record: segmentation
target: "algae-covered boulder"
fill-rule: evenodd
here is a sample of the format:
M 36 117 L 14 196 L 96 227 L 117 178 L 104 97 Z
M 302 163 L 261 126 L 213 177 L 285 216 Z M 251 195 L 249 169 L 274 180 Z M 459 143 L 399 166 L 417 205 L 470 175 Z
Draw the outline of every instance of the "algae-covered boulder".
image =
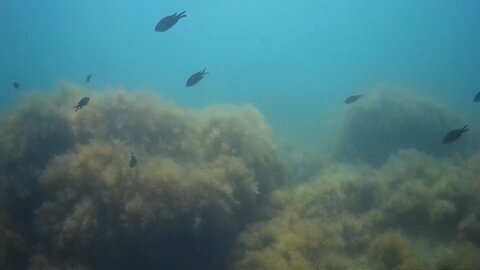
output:
M 478 181 L 478 153 L 467 158 L 439 159 L 415 150 L 402 150 L 389 158 L 380 169 L 368 166 L 332 164 L 326 165 L 310 182 L 289 190 L 276 191 L 272 196 L 268 208 L 269 219 L 250 225 L 237 240 L 234 269 L 260 270 L 265 269 L 353 269 L 394 270 L 472 269 L 473 260 L 478 254 L 479 225 L 478 218 L 480 202 L 477 195 L 480 185 Z M 462 250 L 468 251 L 462 256 Z
M 0 134 L 0 230 L 0 267 L 9 269 L 224 269 L 227 263 L 227 255 L 236 236 L 246 223 L 253 219 L 260 204 L 272 190 L 282 185 L 287 177 L 282 163 L 278 158 L 268 125 L 259 112 L 252 106 L 218 106 L 196 111 L 182 108 L 162 100 L 153 94 L 111 90 L 105 93 L 89 92 L 73 85 L 64 84 L 59 90 L 48 93 L 28 94 L 1 119 Z M 77 112 L 72 107 L 85 96 L 90 97 L 90 102 Z M 132 167 L 129 162 L 132 155 L 138 160 Z
M 272 269 L 335 269 L 344 270 L 353 269 L 356 257 L 359 252 L 368 248 L 368 243 L 373 239 L 370 230 L 368 219 L 356 214 L 365 213 L 375 206 L 374 198 L 369 195 L 370 191 L 365 190 L 360 186 L 364 184 L 372 188 L 371 193 L 379 192 L 378 184 L 367 180 L 362 183 L 362 177 L 364 173 L 371 173 L 371 169 L 365 168 L 357 170 L 348 166 L 333 166 L 317 176 L 313 183 L 304 184 L 292 191 L 286 190 L 276 192 L 272 195 L 270 208 L 272 218 L 268 220 L 248 226 L 247 230 L 243 232 L 237 240 L 235 269 L 263 270 Z
M 25 269 L 28 262 L 29 253 L 32 249 L 32 240 L 35 239 L 33 226 L 34 210 L 41 204 L 42 192 L 38 183 L 38 178 L 42 171 L 51 159 L 56 155 L 65 153 L 74 147 L 74 137 L 73 132 L 65 113 L 63 101 L 64 91 L 60 90 L 55 95 L 34 93 L 22 96 L 18 105 L 10 108 L 0 115 L 0 213 L 0 269 Z
M 353 104 L 348 108 L 341 126 L 338 140 L 335 148 L 336 156 L 340 161 L 355 162 L 365 162 L 379 167 L 390 155 L 395 153 L 399 150 L 412 148 L 440 157 L 445 157 L 457 153 L 467 154 L 471 152 L 469 148 L 473 139 L 467 134 L 452 145 L 442 145 L 442 139 L 448 131 L 461 127 L 468 123 L 462 122 L 461 118 L 445 106 L 428 97 L 415 92 L 383 89 L 365 93 L 364 98 Z

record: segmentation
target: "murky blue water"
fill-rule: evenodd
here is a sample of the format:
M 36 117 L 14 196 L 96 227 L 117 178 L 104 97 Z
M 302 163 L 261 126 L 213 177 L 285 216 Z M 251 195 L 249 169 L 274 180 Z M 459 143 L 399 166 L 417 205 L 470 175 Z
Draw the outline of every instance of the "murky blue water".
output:
M 480 90 L 480 1 L 414 0 L 331 0 L 240 0 L 143 1 L 97 0 L 0 0 L 0 179 L 0 269 L 106 269 L 114 264 L 117 269 L 354 269 L 444 269 L 477 270 L 475 261 L 480 255 L 480 209 L 478 195 L 479 104 L 472 99 Z M 152 105 L 148 97 L 118 94 L 96 95 L 112 88 L 123 88 L 131 92 L 149 90 L 169 102 Z M 16 105 L 22 93 L 55 91 L 64 81 L 72 83 L 65 92 Z M 153 31 L 160 18 L 186 10 L 187 16 L 166 32 Z M 204 109 L 215 104 L 254 104 L 272 128 L 273 140 L 253 107 L 219 107 L 198 114 L 187 109 Z M 441 143 L 446 133 L 468 124 L 469 131 L 447 145 Z M 185 87 L 188 76 L 205 68 L 208 73 L 196 86 Z M 87 92 L 92 101 L 76 113 L 72 108 Z M 344 105 L 345 97 L 362 92 L 366 96 L 355 104 Z M 128 163 L 133 156 L 139 160 L 133 166 Z M 14 81 L 21 83 L 19 90 L 11 86 Z M 89 91 L 76 91 L 75 84 Z M 87 75 L 92 74 L 90 83 L 84 82 Z M 163 106 L 171 101 L 179 106 Z
M 347 95 L 381 85 L 409 88 L 426 92 L 454 106 L 467 117 L 475 109 L 469 100 L 479 87 L 480 59 L 480 22 L 478 18 L 480 3 L 476 1 L 312 1 L 263 0 L 259 1 L 144 1 L 140 3 L 128 1 L 67 1 L 1 0 L 0 5 L 0 34 L 2 38 L 0 54 L 1 106 L 13 101 L 16 94 L 10 87 L 13 80 L 21 81 L 23 91 L 30 89 L 52 89 L 61 79 L 83 84 L 86 74 L 93 73 L 91 88 L 102 89 L 108 86 L 119 86 L 131 89 L 152 89 L 165 98 L 183 105 L 200 106 L 215 103 L 252 103 L 257 106 L 278 131 L 288 136 L 315 137 L 309 134 L 334 116 L 343 98 Z M 163 33 L 154 32 L 154 27 L 160 18 L 186 9 L 188 17 L 179 21 L 170 31 Z M 210 73 L 206 79 L 191 90 L 184 86 L 186 77 L 205 67 Z M 296 134 L 291 134 L 291 126 L 296 126 Z

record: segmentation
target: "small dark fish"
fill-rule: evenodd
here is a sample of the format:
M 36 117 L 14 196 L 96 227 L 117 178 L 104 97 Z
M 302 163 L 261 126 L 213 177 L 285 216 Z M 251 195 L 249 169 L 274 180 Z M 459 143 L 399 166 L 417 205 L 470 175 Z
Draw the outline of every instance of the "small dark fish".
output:
M 138 161 L 133 152 L 130 152 L 131 154 L 129 165 L 130 168 L 132 168 L 136 167 Z
M 15 82 L 14 81 L 12 85 L 14 89 L 19 89 L 20 87 L 20 83 L 16 81 Z
M 467 127 L 467 125 L 466 125 L 462 128 L 456 129 L 451 131 L 446 134 L 442 142 L 444 143 L 442 144 L 449 144 L 455 141 L 461 137 L 463 133 L 469 130 Z
M 87 75 L 85 80 L 87 84 L 88 83 L 89 83 L 91 79 L 92 75 L 93 74 L 88 74 L 90 75 Z
M 355 102 L 360 99 L 363 95 L 361 94 L 357 95 L 355 95 L 347 97 L 344 102 L 346 104 L 350 104 Z
M 203 70 L 193 74 L 193 75 L 190 76 L 186 83 L 186 86 L 189 87 L 193 86 L 198 83 L 198 82 L 204 78 L 204 74 L 205 75 L 209 73 L 205 71 L 206 69 L 205 67 Z
M 80 109 L 87 105 L 90 99 L 89 97 L 83 97 L 78 103 L 77 105 L 72 108 L 75 108 L 75 112 L 76 112 Z
M 184 11 L 180 13 L 179 14 L 175 13 L 171 15 L 165 17 L 160 20 L 156 26 L 155 29 L 156 32 L 164 32 L 168 30 L 177 23 L 180 18 L 183 18 L 187 16 L 185 13 L 185 11 Z
M 480 92 L 479 92 L 475 95 L 474 100 L 474 102 L 480 102 Z

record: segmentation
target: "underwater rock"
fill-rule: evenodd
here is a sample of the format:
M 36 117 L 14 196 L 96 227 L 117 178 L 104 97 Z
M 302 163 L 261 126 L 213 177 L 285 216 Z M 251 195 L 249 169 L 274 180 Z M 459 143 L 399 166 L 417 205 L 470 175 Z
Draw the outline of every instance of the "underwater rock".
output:
M 480 248 L 480 221 L 478 221 L 476 217 L 472 214 L 464 219 L 459 225 L 459 231 L 461 235 L 465 240 L 470 242 L 474 244 L 478 247 Z
M 450 220 L 455 217 L 457 213 L 457 209 L 454 204 L 450 201 L 444 200 L 436 200 L 433 205 L 430 213 L 430 217 L 432 222 L 437 224 L 442 223 L 449 223 Z
M 335 157 L 342 161 L 349 162 L 364 162 L 376 166 L 381 165 L 389 156 L 401 149 L 413 148 L 436 156 L 443 157 L 458 153 L 467 154 L 472 152 L 469 146 L 470 141 L 466 140 L 454 148 L 445 148 L 439 141 L 445 133 L 443 132 L 461 124 L 458 116 L 444 106 L 427 97 L 412 92 L 383 89 L 370 92 L 369 98 L 358 104 L 349 108 L 345 116 L 335 148 Z
M 26 269 L 29 261 L 31 269 L 74 267 L 78 269 L 168 269 L 226 269 L 228 251 L 236 236 L 249 220 L 255 217 L 260 204 L 272 190 L 285 183 L 286 175 L 282 164 L 276 153 L 268 125 L 254 106 L 229 106 L 217 107 L 198 112 L 189 111 L 146 94 L 133 95 L 124 91 L 99 93 L 94 104 L 82 114 L 73 113 L 69 104 L 85 94 L 83 90 L 71 85 L 64 85 L 60 90 L 45 96 L 27 95 L 27 99 L 5 117 L 0 132 L 0 149 L 6 154 L 0 156 L 0 207 L 11 222 L 0 221 L 0 229 L 10 230 L 19 224 L 19 239 L 36 239 L 25 243 L 25 251 L 11 257 L 24 262 L 19 269 Z M 135 149 L 142 158 L 142 166 L 133 170 L 126 164 L 125 155 L 131 149 Z M 16 250 L 6 243 L 8 255 Z M 2 252 L 2 240 L 0 235 L 0 252 Z M 11 266 L 0 261 L 0 266 Z
M 57 96 L 44 93 L 29 93 L 21 98 L 18 105 L 11 108 L 0 117 L 0 213 L 0 230 L 5 239 L 7 258 L 6 262 L 7 266 L 1 264 L 5 261 L 0 258 L 0 269 L 26 269 L 29 253 L 33 249 L 31 240 L 34 236 L 33 222 L 35 209 L 41 204 L 42 192 L 39 187 L 38 178 L 41 172 L 54 157 L 74 148 L 74 135 L 66 115 L 66 110 L 61 109 L 66 101 Z M 18 249 L 20 241 L 25 247 Z M 10 245 L 12 239 L 16 239 L 14 245 Z M 17 239 L 26 239 L 21 241 Z
M 311 179 L 305 179 L 300 186 L 285 186 L 289 175 L 277 154 L 270 129 L 262 115 L 252 106 L 213 106 L 201 111 L 190 111 L 165 102 L 152 95 L 115 91 L 99 93 L 94 104 L 81 114 L 72 112 L 70 105 L 86 94 L 84 90 L 68 84 L 50 95 L 30 94 L 2 118 L 0 128 L 0 164 L 0 230 L 5 233 L 0 235 L 0 268 L 4 269 L 214 269 L 308 269 L 349 270 L 353 268 L 394 269 L 469 269 L 478 262 L 479 228 L 478 223 L 479 153 L 467 158 L 459 156 L 453 159 L 441 158 L 412 149 L 397 151 L 379 168 L 366 165 L 329 163 L 322 164 Z M 142 158 L 141 167 L 130 169 L 125 156 L 132 148 Z
M 271 218 L 248 226 L 237 240 L 235 269 L 272 269 L 277 266 L 292 269 L 291 258 L 302 258 L 306 269 L 370 269 L 379 270 L 476 269 L 472 268 L 434 268 L 446 258 L 445 247 L 452 247 L 448 254 L 456 254 L 455 263 L 461 256 L 457 249 L 463 249 L 463 245 L 478 245 L 478 222 L 472 212 L 478 211 L 478 162 L 480 155 L 476 154 L 467 159 L 439 159 L 414 150 L 403 150 L 389 158 L 388 162 L 379 169 L 366 166 L 348 166 L 335 163 L 323 166 L 314 178 L 297 187 L 276 192 L 272 195 L 267 215 Z M 472 266 L 474 252 L 470 251 L 465 265 Z
M 0 235 L 0 269 L 25 269 L 28 264 L 28 256 L 31 251 L 28 241 L 18 228 L 14 228 L 8 221 L 4 219 L 4 215 L 3 213 L 1 218 L 0 216 L 0 229 L 2 233 Z
M 447 252 L 444 252 L 443 256 L 442 256 L 434 269 L 443 270 L 462 270 L 471 269 L 473 270 L 478 269 L 478 263 L 480 256 L 480 248 L 474 246 L 470 244 L 461 243 L 459 244 L 455 244 L 448 247 Z
M 372 244 L 370 252 L 370 255 L 376 267 L 375 269 L 383 270 L 396 269 L 407 261 L 412 254 L 413 250 L 409 242 L 405 238 L 400 235 L 396 233 L 387 233 L 378 237 Z

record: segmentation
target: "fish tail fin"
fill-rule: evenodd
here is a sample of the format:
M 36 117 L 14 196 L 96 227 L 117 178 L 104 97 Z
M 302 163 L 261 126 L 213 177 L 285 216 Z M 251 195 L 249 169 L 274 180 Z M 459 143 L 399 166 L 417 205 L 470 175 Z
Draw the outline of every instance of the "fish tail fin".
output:
M 185 11 L 183 11 L 177 15 L 177 13 L 175 13 L 175 16 L 178 18 L 183 18 L 187 16 L 185 13 L 187 12 Z
M 468 125 L 465 125 L 462 129 L 463 132 L 465 132 L 469 130 L 468 127 Z
M 203 74 L 208 74 L 210 72 L 206 72 L 206 66 L 202 71 Z

